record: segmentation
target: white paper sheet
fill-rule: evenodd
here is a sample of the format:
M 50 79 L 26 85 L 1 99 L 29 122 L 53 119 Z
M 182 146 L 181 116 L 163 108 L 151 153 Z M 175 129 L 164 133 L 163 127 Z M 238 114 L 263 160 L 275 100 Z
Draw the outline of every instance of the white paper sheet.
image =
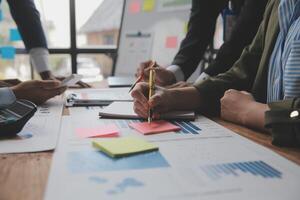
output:
M 237 200 L 244 199 L 259 200 L 272 199 L 276 200 L 283 199 L 299 199 L 300 192 L 298 188 L 300 177 L 300 167 L 269 150 L 230 132 L 230 137 L 196 138 L 192 140 L 183 140 L 155 142 L 159 147 L 159 151 L 113 160 L 94 149 L 89 140 L 74 141 L 74 121 L 69 117 L 64 117 L 59 144 L 55 152 L 45 196 L 46 200 L 57 200 L 70 199 L 75 200 L 96 199 L 139 199 L 181 199 L 210 199 L 214 200 L 223 199 Z M 213 127 L 213 123 L 205 122 L 210 124 L 212 130 L 219 130 L 219 125 Z M 258 168 L 254 163 L 262 163 Z M 223 128 L 224 132 L 228 133 L 227 129 Z M 227 166 L 237 167 L 231 169 Z
M 134 112 L 133 107 L 133 102 L 113 102 L 113 103 L 106 107 L 102 110 L 99 113 L 100 116 L 109 118 L 126 119 L 139 119 L 140 117 Z M 195 113 L 192 111 L 173 111 L 175 112 L 170 112 L 162 115 L 161 118 L 164 119 L 188 119 L 192 120 L 195 119 Z
M 66 98 L 67 97 L 71 94 L 75 94 L 74 99 L 91 100 L 102 100 L 121 101 L 132 101 L 132 98 L 128 92 L 130 88 L 112 88 L 108 89 L 93 89 L 67 90 L 65 94 Z
M 36 152 L 50 150 L 54 149 L 56 145 L 60 127 L 63 105 L 63 101 L 62 97 L 55 97 L 47 102 L 41 106 L 39 106 L 37 111 L 34 116 L 30 119 L 21 132 L 15 138 L 5 139 L 0 140 L 0 153 L 15 153 Z
M 134 129 L 129 126 L 130 123 L 136 123 L 141 121 L 139 120 L 105 119 L 100 119 L 96 113 L 98 109 L 88 109 L 87 112 L 85 107 L 78 109 L 71 109 L 69 120 L 71 124 L 72 124 L 68 133 L 68 142 L 81 143 L 90 142 L 90 139 L 83 140 L 79 137 L 75 135 L 76 129 L 81 128 L 94 128 L 109 125 L 115 125 L 119 129 L 120 135 L 125 136 L 131 135 L 139 137 L 149 141 L 164 141 L 183 140 L 200 138 L 205 139 L 210 138 L 231 137 L 231 132 L 223 127 L 208 119 L 202 116 L 198 116 L 194 122 L 169 121 L 182 128 L 182 130 L 175 132 L 167 132 L 158 134 L 150 135 L 146 135 L 141 134 Z

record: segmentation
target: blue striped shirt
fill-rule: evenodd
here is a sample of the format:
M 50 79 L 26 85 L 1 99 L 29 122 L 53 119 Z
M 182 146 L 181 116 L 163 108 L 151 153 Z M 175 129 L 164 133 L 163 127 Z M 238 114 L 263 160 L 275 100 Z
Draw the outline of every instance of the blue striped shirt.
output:
M 300 16 L 300 0 L 281 0 L 278 10 L 279 22 L 280 31 L 273 51 L 271 56 L 269 65 L 268 84 L 268 89 L 267 102 L 272 102 L 295 97 L 300 97 Z

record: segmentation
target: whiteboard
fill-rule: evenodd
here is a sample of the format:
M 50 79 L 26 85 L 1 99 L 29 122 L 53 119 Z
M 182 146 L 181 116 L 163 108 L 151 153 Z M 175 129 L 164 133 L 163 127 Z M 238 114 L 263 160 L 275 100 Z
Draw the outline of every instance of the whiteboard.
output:
M 132 76 L 141 62 L 152 59 L 157 61 L 160 65 L 165 66 L 170 65 L 180 46 L 181 41 L 186 35 L 192 0 L 125 0 L 124 14 L 122 24 L 119 47 L 118 50 L 118 57 L 116 63 L 115 75 L 120 76 Z

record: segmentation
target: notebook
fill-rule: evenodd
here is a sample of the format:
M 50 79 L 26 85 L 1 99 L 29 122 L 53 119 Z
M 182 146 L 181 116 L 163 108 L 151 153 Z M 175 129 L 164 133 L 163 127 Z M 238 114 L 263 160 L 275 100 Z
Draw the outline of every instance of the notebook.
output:
M 107 79 L 109 87 L 130 87 L 136 80 L 136 78 L 132 77 L 108 77 L 108 79 Z
M 102 110 L 99 112 L 99 116 L 103 118 L 118 119 L 140 119 L 140 117 L 134 112 L 133 107 L 133 102 L 113 102 L 113 103 L 106 107 Z M 175 112 L 171 112 L 161 115 L 160 119 L 173 120 L 195 120 L 195 113 L 192 111 L 173 111 Z

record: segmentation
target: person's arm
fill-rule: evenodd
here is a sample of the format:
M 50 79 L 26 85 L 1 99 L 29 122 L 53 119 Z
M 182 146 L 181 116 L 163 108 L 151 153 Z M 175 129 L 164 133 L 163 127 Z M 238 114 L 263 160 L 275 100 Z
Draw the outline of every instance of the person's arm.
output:
M 49 99 L 61 94 L 66 90 L 66 86 L 61 86 L 61 84 L 59 81 L 51 80 L 34 80 L 32 81 L 26 81 L 14 86 L 10 88 L 13 92 L 17 99 L 25 99 L 31 101 L 37 105 L 41 104 L 45 102 Z
M 15 102 L 16 98 L 12 90 L 11 89 L 6 87 L 7 88 L 0 88 L 0 109 L 3 108 L 4 108 Z
M 258 68 L 260 64 L 265 46 L 266 35 L 268 28 L 272 27 L 272 35 L 274 30 L 277 30 L 278 24 L 268 20 L 273 19 L 273 12 L 277 9 L 276 5 L 276 1 L 269 1 L 269 4 L 266 9 L 263 20 L 255 37 L 251 44 L 243 50 L 243 52 L 241 56 L 233 66 L 230 70 L 223 74 L 221 74 L 215 77 L 212 77 L 207 80 L 203 82 L 193 84 L 198 90 L 201 95 L 202 104 L 200 110 L 203 112 L 207 112 L 216 115 L 220 114 L 220 100 L 228 89 L 234 89 L 242 91 L 251 91 L 255 79 L 258 72 Z M 276 38 L 276 34 L 274 32 L 274 38 L 268 38 L 268 43 Z M 257 94 L 253 93 L 256 100 L 257 100 Z M 263 70 L 269 69 L 266 65 Z M 266 87 L 265 85 L 261 85 L 262 89 Z
M 48 56 L 49 54 L 45 34 L 41 23 L 39 11 L 36 8 L 33 0 L 21 0 L 23 1 L 15 0 L 7 0 L 13 18 L 17 25 L 26 48 L 30 55 L 30 59 L 32 64 L 37 71 L 41 75 L 42 79 L 48 79 L 53 78 L 49 68 Z
M 179 67 L 184 75 L 184 80 L 188 79 L 190 75 L 194 72 L 203 56 L 204 53 L 208 45 L 212 40 L 214 34 L 216 21 L 217 17 L 228 2 L 228 0 L 212 0 L 208 1 L 204 0 L 193 0 L 191 13 L 188 25 L 188 30 L 187 34 L 185 38 L 182 42 L 179 50 L 172 63 L 173 66 Z M 182 81 L 181 79 L 176 81 Z M 173 67 L 173 72 L 175 71 Z
M 265 131 L 264 124 L 265 126 L 265 122 L 264 118 L 265 112 L 269 110 L 269 108 L 267 104 L 262 103 L 255 101 L 254 97 L 250 93 L 243 91 L 239 91 L 232 89 L 227 90 L 221 100 L 221 118 L 225 120 L 245 126 Z
M 221 73 L 223 73 L 230 69 L 234 63 L 240 57 L 242 52 L 245 47 L 251 43 L 257 32 L 260 24 L 262 20 L 265 9 L 268 0 L 245 0 L 245 1 L 241 9 L 235 25 L 232 31 L 229 40 L 225 41 L 218 51 L 216 58 L 213 62 L 203 71 L 210 76 L 215 76 Z

